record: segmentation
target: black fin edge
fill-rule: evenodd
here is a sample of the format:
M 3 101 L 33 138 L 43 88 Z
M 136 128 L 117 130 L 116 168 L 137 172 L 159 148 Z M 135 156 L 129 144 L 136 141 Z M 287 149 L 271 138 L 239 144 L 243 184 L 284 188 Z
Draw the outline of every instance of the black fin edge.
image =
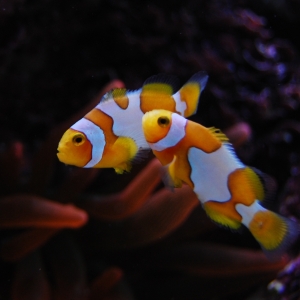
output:
M 168 74 L 163 73 L 159 73 L 161 74 L 154 75 L 146 79 L 143 85 L 143 86 L 148 84 L 155 83 L 161 83 L 170 85 L 172 87 L 173 93 L 171 94 L 173 94 L 178 91 L 180 87 L 178 78 L 176 76 Z
M 205 88 L 208 81 L 209 77 L 206 71 L 200 71 L 191 76 L 191 77 L 187 82 L 187 83 L 192 82 L 196 82 L 200 83 L 201 90 L 201 94 Z

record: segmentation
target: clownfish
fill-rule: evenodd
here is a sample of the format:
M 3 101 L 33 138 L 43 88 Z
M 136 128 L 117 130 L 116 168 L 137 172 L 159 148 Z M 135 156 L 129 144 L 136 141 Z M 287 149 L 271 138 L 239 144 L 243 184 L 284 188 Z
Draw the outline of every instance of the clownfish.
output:
M 125 89 L 115 89 L 104 95 L 97 106 L 67 130 L 62 137 L 59 143 L 57 156 L 60 161 L 66 164 L 87 168 L 114 168 L 117 173 L 122 173 L 131 169 L 131 163 L 141 149 L 149 149 L 142 130 L 142 118 L 145 113 L 154 109 L 165 109 L 179 114 L 185 117 L 193 115 L 197 110 L 200 94 L 204 89 L 208 79 L 208 75 L 202 71 L 195 74 L 178 90 L 176 82 L 176 78 L 163 74 L 152 76 L 145 81 L 141 89 L 133 91 L 128 91 Z
M 237 230 L 242 224 L 246 226 L 268 256 L 276 257 L 285 251 L 295 240 L 299 233 L 299 225 L 295 222 L 279 215 L 263 207 L 261 203 L 265 198 L 266 194 L 263 176 L 259 171 L 244 165 L 237 157 L 225 134 L 213 127 L 207 128 L 197 123 L 188 120 L 178 114 L 163 110 L 152 110 L 143 116 L 142 125 L 145 137 L 155 156 L 159 159 L 163 166 L 166 184 L 172 187 L 181 187 L 183 181 L 189 185 L 196 194 L 208 216 L 218 224 Z

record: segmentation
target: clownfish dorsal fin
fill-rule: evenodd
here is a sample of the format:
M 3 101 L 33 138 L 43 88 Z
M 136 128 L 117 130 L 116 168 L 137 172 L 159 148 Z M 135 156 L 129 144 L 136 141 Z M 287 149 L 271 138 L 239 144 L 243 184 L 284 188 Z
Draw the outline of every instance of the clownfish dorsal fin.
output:
M 200 96 L 203 90 L 204 90 L 208 80 L 208 76 L 206 72 L 205 71 L 201 71 L 196 73 L 183 85 L 179 91 L 180 96 L 181 100 L 185 102 L 187 106 L 183 116 L 187 117 L 190 116 L 196 113 L 198 107 L 199 101 Z
M 110 91 L 111 97 L 115 98 L 114 99 L 126 97 L 127 91 L 125 88 L 117 88 L 115 89 L 114 89 Z
M 201 92 L 203 91 L 207 83 L 208 79 L 208 74 L 204 71 L 200 71 L 196 73 L 195 73 L 187 82 L 184 86 L 188 85 L 189 84 L 195 83 L 201 86 L 200 87 Z
M 170 96 L 174 94 L 179 88 L 179 83 L 177 77 L 172 75 L 166 74 L 161 73 L 161 74 L 154 75 L 145 80 L 145 81 L 142 88 L 142 93 L 145 92 L 152 92 L 170 95 Z
M 212 133 L 210 134 L 212 134 L 220 141 L 223 143 L 227 143 L 229 142 L 229 138 L 219 129 L 214 127 L 211 127 L 207 129 Z
M 100 101 L 102 103 L 106 102 L 113 99 L 112 92 L 114 90 L 110 90 L 112 91 L 109 91 L 105 94 L 103 96 Z
M 260 199 L 261 198 L 256 198 L 262 202 L 263 202 L 264 206 L 265 207 L 269 208 L 274 209 L 274 202 L 273 202 L 277 188 L 277 184 L 274 178 L 271 176 L 253 167 L 247 167 L 250 169 L 255 173 L 261 183 L 264 193 L 264 197 Z
M 256 199 L 261 201 L 265 199 L 265 189 L 263 183 L 260 178 L 257 174 L 253 168 L 247 166 L 244 170 L 249 182 L 252 187 L 253 191 L 254 189 Z
M 121 98 L 126 97 L 127 91 L 125 88 L 117 88 L 109 91 L 102 97 L 100 101 L 101 103 L 112 100 L 117 98 Z

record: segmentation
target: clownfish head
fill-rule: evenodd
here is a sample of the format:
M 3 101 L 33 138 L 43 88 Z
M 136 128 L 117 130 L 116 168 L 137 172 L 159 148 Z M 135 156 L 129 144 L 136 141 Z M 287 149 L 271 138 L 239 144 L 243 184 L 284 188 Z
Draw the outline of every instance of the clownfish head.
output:
M 175 146 L 185 135 L 185 128 L 187 120 L 176 113 L 171 112 L 166 110 L 155 110 L 148 112 L 143 116 L 142 125 L 144 133 L 145 138 L 152 150 L 162 151 L 167 148 Z
M 155 143 L 164 138 L 168 133 L 171 127 L 172 123 L 172 112 L 165 110 L 153 110 L 151 111 L 146 113 L 143 117 L 142 121 L 142 125 L 144 133 L 145 138 L 148 143 Z
M 60 141 L 57 149 L 58 151 L 57 156 L 59 160 L 63 163 L 80 167 L 92 167 L 100 161 L 102 157 L 104 149 L 105 143 L 105 139 L 103 131 L 97 126 L 88 120 L 83 118 L 76 123 L 70 128 L 65 132 Z

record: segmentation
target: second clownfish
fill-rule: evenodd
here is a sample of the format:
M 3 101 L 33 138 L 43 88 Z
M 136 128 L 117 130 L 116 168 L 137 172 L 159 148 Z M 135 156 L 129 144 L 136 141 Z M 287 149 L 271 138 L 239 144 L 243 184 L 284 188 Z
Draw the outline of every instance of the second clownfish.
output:
M 167 184 L 173 187 L 180 187 L 184 181 L 193 189 L 207 214 L 212 220 L 224 226 L 237 230 L 242 224 L 247 227 L 266 253 L 270 256 L 277 256 L 285 251 L 290 244 L 294 242 L 299 233 L 299 225 L 291 220 L 283 217 L 265 208 L 261 204 L 265 197 L 265 188 L 261 177 L 256 170 L 244 165 L 237 157 L 228 139 L 221 131 L 214 128 L 208 128 L 188 120 L 178 114 L 163 110 L 154 110 L 144 115 L 142 124 L 146 140 L 155 155 L 164 166 Z

